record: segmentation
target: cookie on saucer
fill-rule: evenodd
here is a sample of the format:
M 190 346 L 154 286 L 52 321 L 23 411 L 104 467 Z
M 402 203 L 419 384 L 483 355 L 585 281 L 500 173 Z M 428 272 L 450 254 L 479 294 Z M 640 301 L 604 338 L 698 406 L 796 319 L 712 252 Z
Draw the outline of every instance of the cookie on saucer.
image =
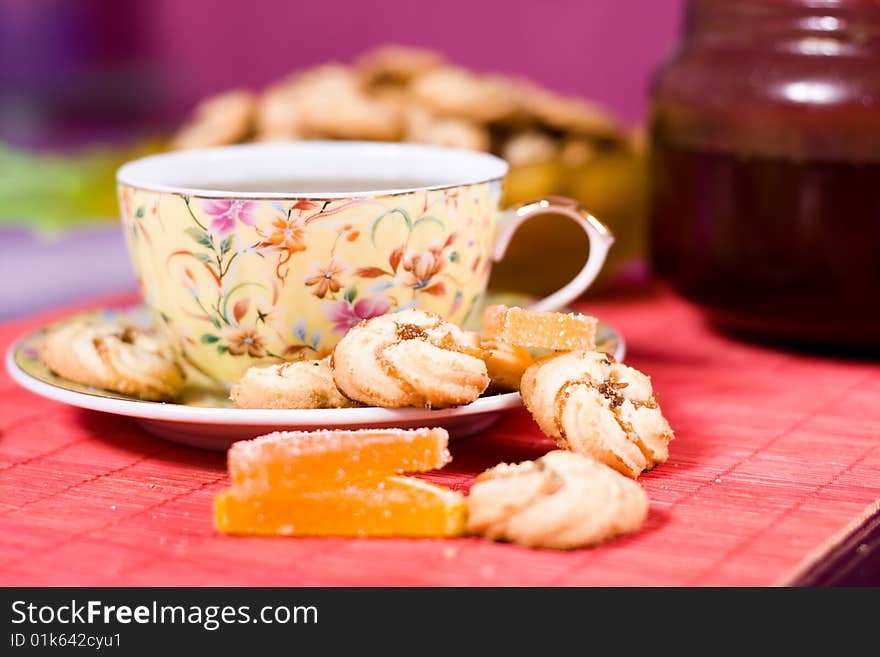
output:
M 166 344 L 150 332 L 113 323 L 74 319 L 49 331 L 42 344 L 41 356 L 48 367 L 57 374 L 74 382 L 138 397 L 145 400 L 170 400 L 178 395 L 184 384 L 183 375 Z
M 334 383 L 329 356 L 319 360 L 308 360 L 261 366 L 254 366 L 248 369 L 240 380 L 230 388 L 230 396 L 236 408 L 295 409 L 340 408 L 352 407 L 360 405 L 343 396 Z
M 476 400 L 489 386 L 489 378 L 481 351 L 471 346 L 470 340 L 460 328 L 432 313 L 416 310 L 407 310 L 365 320 L 350 330 L 336 346 L 331 361 L 334 380 L 338 388 L 346 397 L 368 405 L 392 408 L 408 407 L 443 408 L 467 404 Z

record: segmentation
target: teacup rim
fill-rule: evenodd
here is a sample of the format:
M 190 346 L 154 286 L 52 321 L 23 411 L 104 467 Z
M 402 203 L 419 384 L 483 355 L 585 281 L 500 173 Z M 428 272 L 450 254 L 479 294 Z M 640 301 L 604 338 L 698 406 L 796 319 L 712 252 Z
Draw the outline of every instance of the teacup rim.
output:
M 508 172 L 509 166 L 505 160 L 489 153 L 429 144 L 395 142 L 334 140 L 296 140 L 272 142 L 239 144 L 159 153 L 141 157 L 125 163 L 117 169 L 116 180 L 119 185 L 154 192 L 176 194 L 200 198 L 245 199 L 255 200 L 312 199 L 335 199 L 402 195 L 423 191 L 433 191 L 501 181 Z M 276 156 L 283 154 L 308 154 L 309 150 L 316 152 L 321 150 L 353 153 L 357 150 L 380 156 L 405 156 L 447 161 L 450 167 L 457 162 L 461 166 L 457 167 L 452 179 L 433 185 L 406 187 L 380 187 L 375 189 L 331 192 L 282 192 L 235 190 L 201 187 L 197 184 L 174 184 L 161 181 L 161 175 L 168 175 L 173 166 L 185 168 L 187 160 L 192 168 L 201 162 L 218 163 L 232 152 L 233 157 Z

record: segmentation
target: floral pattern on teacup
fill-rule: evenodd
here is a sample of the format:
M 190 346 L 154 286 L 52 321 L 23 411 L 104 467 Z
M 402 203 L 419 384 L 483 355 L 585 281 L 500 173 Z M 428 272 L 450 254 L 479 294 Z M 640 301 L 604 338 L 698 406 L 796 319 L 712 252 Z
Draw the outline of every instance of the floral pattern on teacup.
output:
M 386 196 L 324 200 L 215 199 L 156 192 L 120 186 L 120 203 L 128 246 L 145 301 L 156 312 L 179 353 L 207 374 L 228 382 L 235 381 L 248 366 L 261 360 L 315 358 L 326 355 L 345 332 L 363 319 L 416 306 L 463 324 L 486 288 L 498 203 L 497 184 L 483 184 Z

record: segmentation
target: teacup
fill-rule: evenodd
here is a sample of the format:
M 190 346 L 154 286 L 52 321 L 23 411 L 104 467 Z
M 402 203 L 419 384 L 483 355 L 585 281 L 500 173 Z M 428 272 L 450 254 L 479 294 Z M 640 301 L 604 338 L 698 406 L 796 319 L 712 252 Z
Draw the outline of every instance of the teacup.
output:
M 160 154 L 128 162 L 117 173 L 121 213 L 129 252 L 143 297 L 181 357 L 216 381 L 234 383 L 250 365 L 268 360 L 316 358 L 329 352 L 350 327 L 373 316 L 414 308 L 433 312 L 462 326 L 472 322 L 485 293 L 492 263 L 502 257 L 518 225 L 537 213 L 560 213 L 577 222 L 589 236 L 590 254 L 581 271 L 561 289 L 534 304 L 533 309 L 558 310 L 582 294 L 597 276 L 613 240 L 607 228 L 572 200 L 554 198 L 538 200 L 504 212 L 500 211 L 501 185 L 508 168 L 502 159 L 483 153 L 414 144 L 309 141 L 235 146 Z M 536 267 L 553 253 L 537 253 Z

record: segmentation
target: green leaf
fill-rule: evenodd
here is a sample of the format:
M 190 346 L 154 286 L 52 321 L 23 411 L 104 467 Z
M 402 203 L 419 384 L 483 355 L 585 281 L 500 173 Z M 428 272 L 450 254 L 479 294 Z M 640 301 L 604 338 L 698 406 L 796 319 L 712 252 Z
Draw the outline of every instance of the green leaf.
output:
M 415 221 L 412 225 L 412 229 L 414 229 L 418 226 L 425 223 L 431 223 L 435 224 L 441 228 L 441 230 L 446 229 L 442 221 L 435 217 L 426 215 L 422 217 Z
M 200 340 L 202 343 L 209 344 L 215 343 L 220 340 L 219 336 L 212 334 L 206 333 L 201 336 Z
M 144 215 L 144 211 L 142 206 L 139 206 L 136 211 L 134 216 L 138 219 L 142 219 Z
M 227 254 L 232 247 L 232 235 L 223 240 L 220 248 L 221 256 Z
M 8 148 L 0 141 L 0 226 L 11 224 L 55 235 L 64 230 L 100 220 L 108 224 L 119 215 L 115 171 L 123 162 L 148 153 L 152 146 L 142 142 L 132 146 L 92 146 L 59 152 L 33 152 Z
M 214 259 L 211 255 L 203 253 L 195 253 L 194 255 L 200 262 L 207 263 L 213 263 Z
M 397 207 L 398 208 L 393 208 L 384 212 L 374 219 L 371 228 L 371 240 L 374 245 L 376 244 L 375 239 L 377 229 L 384 218 L 391 214 L 399 214 L 404 220 L 408 230 L 412 229 L 413 225 L 408 213 L 405 209 Z
M 236 291 L 244 287 L 251 286 L 255 286 L 266 290 L 266 286 L 260 283 L 251 281 L 240 283 L 228 291 L 222 298 L 222 313 L 220 307 L 216 308 L 217 312 L 225 318 L 228 318 L 227 309 L 229 300 Z
M 452 251 L 449 256 L 449 261 L 453 263 L 457 262 L 460 260 L 460 256 L 458 251 Z
M 193 226 L 186 229 L 185 232 L 199 244 L 206 247 L 213 249 L 213 243 L 209 234 L 200 228 Z
M 217 349 L 218 353 L 223 354 L 224 354 L 228 351 L 228 347 L 225 345 L 219 344 L 221 345 L 217 345 Z
M 345 292 L 344 296 L 345 300 L 349 302 L 349 303 L 353 303 L 357 296 L 357 291 L 355 286 L 350 286 Z

